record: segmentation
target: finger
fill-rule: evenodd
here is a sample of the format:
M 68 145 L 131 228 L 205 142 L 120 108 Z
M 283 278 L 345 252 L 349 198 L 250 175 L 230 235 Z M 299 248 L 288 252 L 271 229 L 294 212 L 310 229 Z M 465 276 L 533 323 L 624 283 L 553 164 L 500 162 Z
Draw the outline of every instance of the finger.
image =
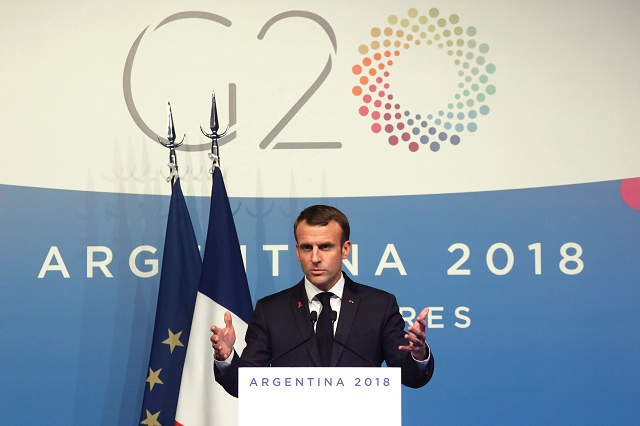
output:
M 231 313 L 228 311 L 226 311 L 224 315 L 224 320 L 226 327 L 233 329 L 232 318 Z
M 422 339 L 424 340 L 426 339 L 426 335 L 423 329 L 422 329 L 418 327 L 412 326 L 407 329 L 410 333 L 411 334 L 415 335 L 418 339 Z
M 397 348 L 401 351 L 408 352 L 419 352 L 423 351 L 426 347 L 426 345 L 421 347 L 411 344 L 407 346 L 400 346 Z
M 425 331 L 423 324 L 426 325 L 426 324 L 423 319 L 420 324 L 417 321 L 412 325 L 407 328 L 407 330 L 416 333 L 421 333 Z
M 429 308 L 427 307 L 425 307 L 418 316 L 417 321 L 424 321 L 424 320 L 428 314 L 429 310 Z
M 406 335 L 405 336 L 405 340 L 406 339 L 411 343 L 414 345 L 421 345 L 421 341 L 422 342 L 418 337 L 413 334 L 408 334 Z

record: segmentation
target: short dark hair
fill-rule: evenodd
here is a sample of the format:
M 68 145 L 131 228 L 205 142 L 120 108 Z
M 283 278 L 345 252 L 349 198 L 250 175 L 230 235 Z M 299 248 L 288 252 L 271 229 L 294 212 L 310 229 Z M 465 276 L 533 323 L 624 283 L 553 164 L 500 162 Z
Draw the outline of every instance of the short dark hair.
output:
M 341 245 L 343 245 L 349 239 L 350 233 L 350 227 L 348 219 L 341 211 L 334 207 L 325 205 L 316 205 L 305 208 L 300 214 L 294 223 L 293 230 L 297 243 L 297 237 L 296 233 L 298 225 L 303 221 L 306 221 L 309 226 L 327 226 L 332 219 L 339 224 L 342 230 Z

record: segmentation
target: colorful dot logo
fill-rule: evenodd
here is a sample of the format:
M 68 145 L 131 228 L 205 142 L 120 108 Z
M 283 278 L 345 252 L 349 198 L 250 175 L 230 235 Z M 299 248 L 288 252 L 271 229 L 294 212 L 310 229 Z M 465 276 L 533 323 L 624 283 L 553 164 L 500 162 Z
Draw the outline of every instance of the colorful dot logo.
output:
M 447 140 L 451 145 L 458 145 L 465 131 L 472 133 L 479 129 L 476 121 L 480 115 L 487 115 L 490 109 L 486 102 L 496 91 L 495 85 L 489 83 L 489 75 L 496 73 L 496 66 L 485 59 L 490 47 L 486 43 L 479 44 L 476 40 L 477 29 L 471 25 L 465 28 L 459 25 L 460 17 L 454 13 L 447 19 L 439 17 L 440 13 L 437 8 L 430 9 L 427 16 L 420 16 L 417 9 L 413 8 L 408 11 L 408 18 L 399 19 L 396 15 L 390 15 L 387 20 L 389 25 L 383 29 L 375 27 L 370 30 L 373 40 L 369 45 L 363 44 L 357 49 L 364 57 L 361 62 L 352 67 L 352 72 L 360 79 L 352 90 L 353 95 L 361 97 L 364 105 L 359 108 L 360 116 L 369 117 L 374 121 L 370 129 L 375 133 L 385 132 L 391 145 L 406 145 L 411 152 L 417 152 L 421 145 L 428 146 L 433 153 L 438 151 Z M 458 86 L 459 91 L 453 96 L 454 100 L 444 108 L 424 115 L 404 109 L 394 98 L 387 80 L 395 60 L 405 51 L 412 48 L 416 49 L 425 48 L 436 48 L 446 52 L 455 61 L 460 79 Z

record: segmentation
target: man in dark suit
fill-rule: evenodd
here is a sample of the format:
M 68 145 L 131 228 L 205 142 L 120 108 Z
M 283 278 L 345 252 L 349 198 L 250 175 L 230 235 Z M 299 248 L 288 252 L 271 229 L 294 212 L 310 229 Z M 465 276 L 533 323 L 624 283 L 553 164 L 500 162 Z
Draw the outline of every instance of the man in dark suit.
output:
M 401 378 L 404 385 L 415 388 L 425 385 L 433 374 L 434 362 L 430 349 L 425 340 L 427 307 L 422 311 L 413 325 L 404 332 L 404 322 L 393 294 L 354 282 L 342 271 L 342 260 L 349 256 L 351 245 L 349 238 L 350 229 L 348 220 L 342 212 L 330 206 L 312 206 L 302 211 L 295 223 L 296 253 L 306 278 L 294 286 L 258 301 L 245 336 L 246 346 L 241 357 L 234 353 L 235 333 L 229 312 L 225 313 L 225 328 L 211 326 L 215 363 L 214 370 L 216 379 L 231 395 L 237 396 L 238 366 L 289 366 L 294 367 L 327 366 L 335 367 L 380 366 L 384 360 L 388 366 L 402 368 Z

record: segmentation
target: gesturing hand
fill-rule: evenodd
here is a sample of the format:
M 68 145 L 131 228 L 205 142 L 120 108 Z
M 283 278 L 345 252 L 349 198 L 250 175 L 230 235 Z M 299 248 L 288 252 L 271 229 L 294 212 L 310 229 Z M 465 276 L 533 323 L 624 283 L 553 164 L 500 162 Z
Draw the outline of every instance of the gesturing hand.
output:
M 409 342 L 409 346 L 399 346 L 399 350 L 404 351 L 410 351 L 415 359 L 420 361 L 425 360 L 427 356 L 426 333 L 425 334 L 426 327 L 426 323 L 425 319 L 429 311 L 429 308 L 424 308 L 419 315 L 413 325 L 408 328 L 409 333 L 404 336 Z
M 236 340 L 235 330 L 233 326 L 231 313 L 228 310 L 224 315 L 225 328 L 223 329 L 216 327 L 215 325 L 211 327 L 212 335 L 210 339 L 214 350 L 214 355 L 217 360 L 222 361 L 226 360 L 230 355 Z

